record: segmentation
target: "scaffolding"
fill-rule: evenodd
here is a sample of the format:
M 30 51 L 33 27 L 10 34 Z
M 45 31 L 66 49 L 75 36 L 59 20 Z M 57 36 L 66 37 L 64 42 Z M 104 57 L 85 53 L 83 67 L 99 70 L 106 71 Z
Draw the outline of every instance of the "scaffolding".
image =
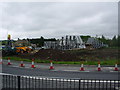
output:
M 92 45 L 92 48 L 96 48 L 109 47 L 107 46 L 109 45 L 105 44 L 99 40 L 95 38 L 91 37 L 90 39 L 89 37 L 86 44 Z
M 60 39 L 56 41 L 45 41 L 44 44 L 45 48 L 48 49 L 52 48 L 53 49 L 67 50 L 76 49 L 85 48 L 85 45 L 80 36 L 69 35 L 65 35 L 67 36 L 63 37 Z

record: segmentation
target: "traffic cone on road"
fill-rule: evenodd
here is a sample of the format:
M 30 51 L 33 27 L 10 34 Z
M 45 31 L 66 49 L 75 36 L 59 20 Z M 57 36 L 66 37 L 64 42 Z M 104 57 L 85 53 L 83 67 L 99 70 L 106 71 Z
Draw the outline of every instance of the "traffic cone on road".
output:
M 6 65 L 11 65 L 10 58 L 8 58 L 8 64 Z
M 114 71 L 118 71 L 117 63 L 116 62 Z
M 32 63 L 31 68 L 35 68 L 34 61 L 34 59 L 32 59 Z
M 50 61 L 50 65 L 49 69 L 51 70 L 54 69 L 52 61 Z
M 20 67 L 24 67 L 23 61 L 21 61 Z
M 2 61 L 2 57 L 0 60 L 0 64 L 4 63 Z
M 98 71 L 101 71 L 100 61 L 99 63 L 98 61 Z
M 81 66 L 80 71 L 84 71 L 84 67 L 82 62 Z

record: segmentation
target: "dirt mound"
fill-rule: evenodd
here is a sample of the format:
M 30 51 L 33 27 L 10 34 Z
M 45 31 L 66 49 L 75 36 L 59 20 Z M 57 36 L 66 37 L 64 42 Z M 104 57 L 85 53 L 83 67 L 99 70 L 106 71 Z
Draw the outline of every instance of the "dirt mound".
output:
M 77 56 L 75 54 L 65 51 L 60 50 L 46 49 L 42 49 L 44 50 L 39 50 L 38 52 L 34 54 L 34 57 L 38 59 L 41 58 L 39 59 L 49 60 L 47 59 L 58 61 L 69 61 L 78 60 Z
M 34 54 L 26 54 L 18 55 L 18 57 L 30 59 L 34 58 L 37 59 L 47 60 L 62 61 L 91 61 L 106 60 L 113 60 L 111 59 L 115 60 L 116 59 L 117 61 L 118 57 L 118 50 L 116 49 L 104 49 L 88 50 L 60 50 L 46 49 L 42 49 L 44 50 L 40 50 Z

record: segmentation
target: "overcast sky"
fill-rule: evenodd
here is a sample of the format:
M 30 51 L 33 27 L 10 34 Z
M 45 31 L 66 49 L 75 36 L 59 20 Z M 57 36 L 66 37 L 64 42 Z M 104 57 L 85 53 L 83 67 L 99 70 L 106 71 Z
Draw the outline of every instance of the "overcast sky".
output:
M 103 35 L 110 38 L 118 34 L 118 3 L 116 2 L 73 2 L 68 2 L 64 3 L 60 2 L 55 3 L 51 2 L 44 2 L 46 3 L 40 2 L 9 2 L 5 3 L 0 3 L 0 39 L 5 39 L 7 38 L 7 34 L 11 34 L 12 38 L 12 39 L 23 38 L 38 38 L 42 36 L 46 38 L 61 38 L 62 36 L 69 35 L 90 35 L 94 36 L 98 35 L 99 36 Z

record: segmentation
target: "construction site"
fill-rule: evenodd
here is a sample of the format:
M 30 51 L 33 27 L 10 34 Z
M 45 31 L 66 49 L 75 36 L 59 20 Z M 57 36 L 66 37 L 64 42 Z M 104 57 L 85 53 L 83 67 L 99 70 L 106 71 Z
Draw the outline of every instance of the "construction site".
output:
M 12 89 L 14 88 L 19 90 L 24 89 L 35 89 L 33 90 L 42 89 L 47 89 L 45 90 L 55 89 L 60 88 L 58 89 L 63 89 L 63 88 L 68 90 L 73 89 L 83 90 L 84 89 L 90 90 L 93 89 L 97 90 L 98 89 L 110 89 L 119 90 L 119 84 L 120 80 L 118 78 L 118 74 L 120 71 L 118 60 L 118 49 L 108 48 L 108 45 L 107 45 L 95 38 L 90 38 L 85 42 L 84 43 L 80 36 L 70 36 L 62 37 L 62 39 L 59 39 L 55 41 L 45 41 L 42 47 L 39 47 L 33 43 L 32 43 L 27 40 L 20 40 L 20 39 L 16 41 L 11 40 L 11 36 L 9 35 L 8 34 L 8 39 L 4 47 L 2 45 L 2 58 L 0 58 L 0 65 L 2 68 L 2 73 L 0 73 L 1 76 L 3 76 L 2 80 L 3 84 L 2 88 L 6 90 L 6 88 Z M 65 63 L 60 63 L 63 62 Z M 110 63 L 105 63 L 108 62 Z
M 23 40 L 17 39 L 19 40 L 15 41 L 12 40 L 10 35 L 8 35 L 8 39 L 6 44 L 3 48 L 2 46 L 2 55 L 3 57 L 10 56 L 14 56 L 27 59 L 33 59 L 31 58 L 38 59 L 46 60 L 63 61 L 88 61 L 111 60 L 118 60 L 118 51 L 117 49 L 113 49 L 107 48 L 105 48 L 109 46 L 108 45 L 95 38 L 88 38 L 87 42 L 83 42 L 83 41 L 80 36 L 75 36 L 68 35 L 59 39 L 55 41 L 44 41 L 44 42 L 43 46 L 38 48 L 36 45 L 36 44 L 31 43 L 27 40 Z
M 120 46 L 120 35 L 118 32 L 119 28 L 119 17 L 118 13 L 120 6 L 118 0 L 83 0 L 39 0 L 23 0 L 25 1 L 17 0 L 0 0 L 0 62 L 0 90 L 120 90 L 120 60 L 119 56 Z

